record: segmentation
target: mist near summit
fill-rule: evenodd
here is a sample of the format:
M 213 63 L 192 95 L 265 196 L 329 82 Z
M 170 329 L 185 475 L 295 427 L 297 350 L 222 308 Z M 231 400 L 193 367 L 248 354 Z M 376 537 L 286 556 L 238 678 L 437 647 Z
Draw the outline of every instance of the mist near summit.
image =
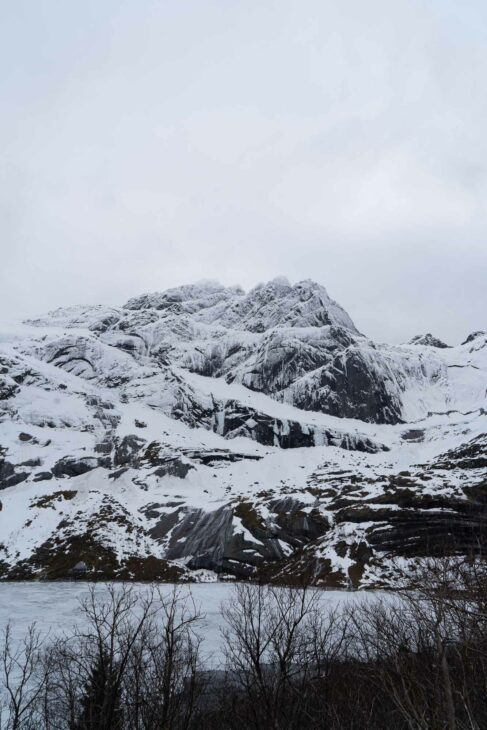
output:
M 319 282 L 349 312 L 359 330 L 379 341 L 402 342 L 426 331 L 455 345 L 473 330 L 486 329 L 487 289 L 487 166 L 485 73 L 487 68 L 487 5 L 477 0 L 460 5 L 449 0 L 399 0 L 274 2 L 158 2 L 154 0 L 69 3 L 20 1 L 1 4 L 0 43 L 0 135 L 0 308 L 2 320 L 32 316 L 56 307 L 80 303 L 120 304 L 134 296 L 208 278 L 247 289 L 282 274 L 293 283 L 307 278 Z

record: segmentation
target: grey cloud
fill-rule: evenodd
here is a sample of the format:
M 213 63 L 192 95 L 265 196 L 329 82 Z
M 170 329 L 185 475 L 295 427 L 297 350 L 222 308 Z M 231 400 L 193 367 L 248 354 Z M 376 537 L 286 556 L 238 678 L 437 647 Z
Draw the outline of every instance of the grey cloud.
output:
M 135 294 L 207 277 L 248 286 L 283 273 L 291 279 L 316 278 L 350 313 L 361 330 L 381 340 L 402 341 L 425 329 L 455 343 L 473 329 L 486 328 L 487 279 L 487 145 L 485 138 L 487 99 L 485 94 L 487 7 L 480 1 L 468 3 L 371 0 L 250 2 L 118 0 L 77 4 L 20 0 L 3 6 L 0 45 L 1 102 L 0 219 L 1 262 L 0 311 L 8 319 L 78 302 L 120 302 Z

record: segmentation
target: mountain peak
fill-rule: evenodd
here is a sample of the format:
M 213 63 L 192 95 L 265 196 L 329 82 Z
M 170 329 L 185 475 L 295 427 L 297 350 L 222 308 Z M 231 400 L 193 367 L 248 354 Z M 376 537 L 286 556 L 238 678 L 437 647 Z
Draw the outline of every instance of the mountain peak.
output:
M 410 340 L 408 344 L 426 346 L 432 347 L 440 349 L 445 349 L 451 347 L 430 333 L 425 333 L 427 334 L 418 335 L 414 337 Z
M 176 312 L 187 311 L 192 312 L 213 306 L 217 303 L 235 296 L 242 296 L 244 293 L 240 286 L 236 286 L 227 288 L 217 281 L 211 280 L 202 280 L 192 284 L 188 284 L 170 288 L 164 291 L 145 294 L 132 298 L 124 305 L 124 309 L 135 310 L 145 309 L 168 310 Z
M 460 343 L 463 345 L 467 344 L 473 341 L 479 337 L 481 336 L 485 336 L 487 333 L 484 331 L 481 330 L 473 332 L 472 333 L 468 335 L 464 342 Z
M 265 283 L 260 283 L 226 309 L 219 321 L 224 326 L 256 332 L 262 332 L 277 327 L 320 327 L 331 325 L 345 328 L 357 334 L 358 330 L 345 310 L 336 302 L 330 298 L 325 288 L 312 280 L 304 280 L 292 285 L 286 277 L 278 277 Z
M 262 332 L 277 327 L 322 327 L 328 325 L 333 325 L 347 329 L 357 334 L 358 330 L 347 313 L 338 303 L 331 299 L 323 286 L 309 279 L 304 280 L 292 285 L 286 277 L 280 276 L 267 282 L 258 284 L 247 293 L 239 286 L 225 287 L 218 282 L 205 280 L 192 284 L 172 288 L 165 291 L 141 295 L 131 299 L 124 305 L 124 309 L 133 310 L 165 310 L 169 313 L 184 313 L 197 315 L 197 319 L 221 325 L 228 328 L 241 329 L 253 332 Z

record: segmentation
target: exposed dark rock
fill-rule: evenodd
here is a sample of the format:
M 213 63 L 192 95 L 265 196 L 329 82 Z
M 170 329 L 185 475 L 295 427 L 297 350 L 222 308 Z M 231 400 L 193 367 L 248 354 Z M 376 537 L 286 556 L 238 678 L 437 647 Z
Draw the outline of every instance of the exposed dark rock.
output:
M 38 458 L 35 459 L 30 459 L 20 463 L 18 466 L 35 467 L 40 466 L 42 461 Z
M 288 497 L 281 499 L 275 500 L 270 503 L 269 507 L 276 515 L 275 522 L 279 529 L 279 538 L 291 545 L 298 547 L 324 535 L 329 530 L 329 524 L 327 519 L 320 513 L 318 509 L 312 509 L 308 511 L 303 509 L 304 505 L 293 498 Z
M 158 522 L 150 529 L 149 533 L 155 540 L 162 540 L 167 537 L 170 531 L 177 525 L 180 520 L 180 514 L 179 510 L 172 512 L 161 514 L 155 510 L 150 508 L 145 511 L 145 516 L 149 519 L 158 518 Z
M 442 557 L 453 554 L 470 554 L 477 551 L 486 545 L 486 514 L 480 515 L 474 511 L 461 509 L 455 513 L 445 513 L 441 507 L 439 510 L 432 509 L 423 511 L 418 510 L 393 512 L 387 512 L 387 526 L 376 525 L 368 531 L 368 541 L 373 548 L 386 552 L 391 555 L 401 555 L 406 557 L 427 556 L 435 556 Z M 375 520 L 381 519 L 377 514 Z
M 472 333 L 468 335 L 468 336 L 463 343 L 460 344 L 464 345 L 474 341 L 476 339 L 481 336 L 483 336 L 487 335 L 487 333 L 484 331 L 479 330 Z
M 117 324 L 120 318 L 120 315 L 113 314 L 102 318 L 90 326 L 90 330 L 94 332 L 102 333 L 106 331 L 111 327 Z
M 165 507 L 173 506 L 177 506 L 182 503 L 171 503 L 170 506 L 167 502 L 163 505 L 159 503 L 150 503 L 143 506 L 139 511 L 148 519 L 155 519 L 160 517 L 164 512 Z
M 218 429 L 221 434 L 227 437 L 232 438 L 240 436 L 249 437 L 264 445 L 275 446 L 280 446 L 284 448 L 289 448 L 314 445 L 314 435 L 313 430 L 295 422 L 284 422 L 243 406 L 234 401 L 226 402 L 224 411 L 218 417 Z
M 311 447 L 317 445 L 328 444 L 349 450 L 354 450 L 375 453 L 382 450 L 389 450 L 383 445 L 375 442 L 367 437 L 318 427 L 312 425 L 290 420 L 283 420 L 269 416 L 256 410 L 242 405 L 235 401 L 227 401 L 224 408 L 217 413 L 214 429 L 227 438 L 246 437 L 268 446 L 277 446 L 284 449 L 293 448 Z
M 21 472 L 17 473 L 13 464 L 5 460 L 0 460 L 0 489 L 5 489 L 16 485 L 24 481 L 28 478 L 29 474 L 25 472 Z
M 423 441 L 425 432 L 419 429 L 409 429 L 401 434 L 401 438 L 406 441 L 415 442 L 419 442 Z
M 7 400 L 12 397 L 18 393 L 20 389 L 13 379 L 7 376 L 0 376 L 0 401 Z
M 219 462 L 236 462 L 244 460 L 258 461 L 262 458 L 261 456 L 252 454 L 244 454 L 222 449 L 202 450 L 184 449 L 182 451 L 185 456 L 193 462 L 211 466 Z
M 167 554 L 168 559 L 175 559 L 193 555 L 208 555 L 216 562 L 222 558 L 227 538 L 231 533 L 232 518 L 233 512 L 229 506 L 224 506 L 213 512 L 207 513 L 200 509 L 189 509 L 185 510 L 184 516 L 171 533 L 170 545 Z
M 67 457 L 57 462 L 52 469 L 52 472 L 55 477 L 74 477 L 82 475 L 90 471 L 98 466 L 98 459 L 88 457 L 79 459 Z
M 34 475 L 33 481 L 37 482 L 50 480 L 54 477 L 53 476 L 52 472 L 48 471 L 44 471 L 46 472 L 40 472 Z
M 108 476 L 113 479 L 116 480 L 122 476 L 122 475 L 128 471 L 129 467 L 123 467 L 110 473 L 109 474 Z
M 114 406 L 111 402 L 104 399 L 98 396 L 89 396 L 86 400 L 87 405 L 99 408 L 105 410 L 113 410 Z
M 107 455 L 111 453 L 114 447 L 113 442 L 107 441 L 97 443 L 94 447 L 94 452 L 99 453 Z
M 265 563 L 284 560 L 283 544 L 298 547 L 324 534 L 328 528 L 328 522 L 315 510 L 306 513 L 298 501 L 284 499 L 270 505 L 276 516 L 273 525 L 266 525 L 262 520 L 250 502 L 243 500 L 232 506 L 226 505 L 213 512 L 208 513 L 201 510 L 182 508 L 162 515 L 149 505 L 145 513 L 148 518 L 157 518 L 157 523 L 151 528 L 150 535 L 156 539 L 163 541 L 170 535 L 167 557 L 171 560 L 191 557 L 188 565 L 191 569 L 204 568 L 220 572 L 228 572 L 238 577 L 251 576 L 257 567 Z M 246 531 L 239 529 L 238 519 Z
M 445 349 L 449 347 L 449 346 L 437 338 L 430 333 L 422 335 L 418 335 L 412 338 L 409 344 L 433 347 L 441 349 Z
M 137 465 L 139 457 L 139 452 L 147 441 L 136 435 L 126 435 L 121 441 L 117 441 L 115 446 L 114 465 L 117 466 L 133 466 Z
M 394 389 L 397 386 L 384 377 L 390 372 L 379 351 L 374 353 L 374 360 L 367 356 L 367 352 L 359 348 L 351 347 L 335 356 L 330 365 L 323 368 L 316 372 L 312 383 L 296 390 L 294 398 L 295 405 L 305 410 L 321 411 L 339 417 L 354 418 L 369 422 L 394 424 L 402 422 L 402 404 Z
M 482 434 L 467 443 L 449 451 L 437 458 L 431 466 L 435 469 L 444 469 L 448 470 L 457 469 L 478 469 L 487 467 L 487 434 Z
M 31 506 L 36 508 L 40 508 L 53 507 L 55 502 L 61 502 L 64 500 L 69 501 L 73 499 L 77 494 L 77 490 L 59 490 L 49 494 L 40 497 L 32 502 Z
M 163 477 L 168 475 L 177 477 L 182 479 L 186 477 L 187 473 L 195 467 L 193 465 L 185 462 L 180 457 L 173 457 L 175 458 L 170 458 L 163 464 L 155 469 L 153 474 L 159 477 Z
M 206 513 L 201 510 L 188 510 L 172 530 L 167 556 L 170 560 L 191 556 L 189 568 L 203 567 L 219 572 L 229 572 L 240 576 L 249 575 L 254 567 L 266 559 L 280 559 L 283 554 L 278 542 L 272 538 L 250 541 L 240 532 L 233 530 L 233 509 L 229 506 L 224 506 L 213 512 Z M 175 512 L 171 517 L 162 518 L 160 524 L 167 530 L 171 529 L 171 522 L 176 520 Z

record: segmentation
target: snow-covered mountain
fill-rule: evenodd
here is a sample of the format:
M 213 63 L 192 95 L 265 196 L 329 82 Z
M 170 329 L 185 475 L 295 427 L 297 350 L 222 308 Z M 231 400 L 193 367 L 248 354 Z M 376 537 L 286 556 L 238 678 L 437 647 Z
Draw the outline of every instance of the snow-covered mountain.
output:
M 206 579 L 216 574 L 293 582 L 306 575 L 321 585 L 369 585 L 393 584 L 396 570 L 421 555 L 468 552 L 481 546 L 487 514 L 487 333 L 475 332 L 460 346 L 449 347 L 428 333 L 400 346 L 378 345 L 359 332 L 345 310 L 330 298 L 323 287 L 308 279 L 293 286 L 281 277 L 249 291 L 208 281 L 133 298 L 121 307 L 68 307 L 0 332 L 0 573 L 7 578 L 86 576 L 101 577 Z

